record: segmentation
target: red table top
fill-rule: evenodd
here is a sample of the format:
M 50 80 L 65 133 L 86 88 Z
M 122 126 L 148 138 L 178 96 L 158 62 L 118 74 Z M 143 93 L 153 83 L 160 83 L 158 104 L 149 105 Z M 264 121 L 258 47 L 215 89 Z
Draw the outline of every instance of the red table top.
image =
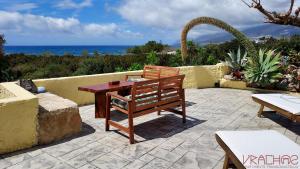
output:
M 83 91 L 85 91 L 95 93 L 104 92 L 117 91 L 123 89 L 130 88 L 133 84 L 135 82 L 121 81 L 120 82 L 120 83 L 116 85 L 109 85 L 109 83 L 97 84 L 98 85 L 84 86 L 78 87 L 78 90 Z

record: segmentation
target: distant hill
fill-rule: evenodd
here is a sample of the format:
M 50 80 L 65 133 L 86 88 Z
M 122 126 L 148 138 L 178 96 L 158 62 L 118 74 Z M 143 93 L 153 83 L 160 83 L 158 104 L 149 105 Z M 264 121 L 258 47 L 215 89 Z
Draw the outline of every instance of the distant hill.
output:
M 258 37 L 266 36 L 270 36 L 278 38 L 281 37 L 287 37 L 292 35 L 299 34 L 300 36 L 300 28 L 293 26 L 278 25 L 272 24 L 263 24 L 265 25 L 261 25 L 240 30 L 250 38 L 254 40 L 260 38 Z M 213 43 L 221 43 L 233 39 L 232 35 L 226 32 L 222 31 L 219 32 L 221 33 L 209 34 L 201 36 L 191 39 L 197 43 L 204 45 L 204 44 Z M 173 45 L 176 46 L 180 46 L 180 42 L 178 41 Z

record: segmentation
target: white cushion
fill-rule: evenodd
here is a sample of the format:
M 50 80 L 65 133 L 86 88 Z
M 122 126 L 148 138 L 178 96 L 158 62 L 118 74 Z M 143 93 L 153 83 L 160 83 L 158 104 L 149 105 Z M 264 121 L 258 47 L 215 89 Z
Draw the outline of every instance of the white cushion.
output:
M 215 132 L 220 138 L 228 147 L 235 155 L 243 164 L 243 155 L 245 161 L 247 157 L 249 155 L 259 156 L 260 155 L 276 155 L 274 156 L 283 155 L 296 155 L 300 157 L 300 146 L 281 134 L 276 131 L 270 130 L 259 130 L 255 131 L 221 131 Z M 250 167 L 245 165 L 246 168 L 252 168 Z M 299 157 L 298 162 L 300 162 L 300 158 Z M 300 164 L 299 165 L 300 168 Z
M 289 112 L 296 115 L 300 115 L 300 97 L 298 97 L 282 94 L 253 94 L 252 97 L 256 98 L 263 101 L 271 104 Z

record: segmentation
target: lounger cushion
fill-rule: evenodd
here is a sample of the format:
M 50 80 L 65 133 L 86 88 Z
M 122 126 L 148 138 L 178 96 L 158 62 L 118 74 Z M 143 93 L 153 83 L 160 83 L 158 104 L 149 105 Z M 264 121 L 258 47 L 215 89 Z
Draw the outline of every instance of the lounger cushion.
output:
M 300 97 L 298 97 L 282 94 L 253 94 L 252 97 L 263 101 L 273 105 L 289 112 L 296 115 L 300 115 Z
M 243 156 L 254 155 L 256 156 L 261 155 L 282 155 L 291 154 L 300 156 L 300 149 L 299 145 L 295 143 L 288 138 L 281 134 L 276 131 L 270 130 L 259 130 L 255 131 L 219 131 L 215 134 L 220 137 L 220 138 L 227 146 L 240 161 L 243 162 Z

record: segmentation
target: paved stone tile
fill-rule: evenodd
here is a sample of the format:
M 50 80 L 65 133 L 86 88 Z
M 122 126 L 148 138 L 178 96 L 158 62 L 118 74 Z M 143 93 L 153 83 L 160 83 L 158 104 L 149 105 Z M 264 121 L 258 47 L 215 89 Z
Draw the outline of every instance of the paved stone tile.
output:
M 8 167 L 8 169 L 18 169 L 22 168 L 31 169 L 42 169 L 40 168 L 46 169 L 55 167 L 56 164 L 60 164 L 59 163 L 58 159 L 55 158 L 51 156 L 44 153 L 44 154 L 39 155 L 33 158 L 22 161 L 22 162 L 12 166 Z
M 139 142 L 130 146 L 128 138 L 115 131 L 110 131 L 106 132 L 104 129 L 104 119 L 94 119 L 94 105 L 80 107 L 80 113 L 84 122 L 82 131 L 80 136 L 55 143 L 51 145 L 41 146 L 0 156 L 0 169 L 13 168 L 51 168 L 60 169 L 77 168 L 86 169 L 115 168 L 166 168 L 179 169 L 186 168 L 190 169 L 195 168 L 222 168 L 224 156 L 224 151 L 217 143 L 215 139 L 214 133 L 219 130 L 246 130 L 269 129 L 275 130 L 285 135 L 300 145 L 300 124 L 291 122 L 291 121 L 275 113 L 267 112 L 263 114 L 266 117 L 260 118 L 256 115 L 259 108 L 258 104 L 252 101 L 251 97 L 252 91 L 230 89 L 213 88 L 209 89 L 186 89 L 187 115 L 187 123 L 183 124 L 180 116 L 165 111 L 159 116 L 155 113 L 134 119 L 135 129 L 135 139 Z M 127 125 L 127 120 L 122 117 L 119 113 L 113 113 L 113 119 L 119 121 L 123 124 Z
M 177 147 L 173 150 L 172 151 L 172 152 L 182 156 L 183 155 L 188 152 L 188 150 L 183 148 L 184 147 L 179 146 Z
M 128 140 L 125 141 L 127 142 L 123 141 L 123 142 L 117 139 L 113 138 L 109 136 L 107 137 L 106 137 L 100 140 L 97 140 L 97 142 L 102 144 L 105 145 L 116 148 L 122 146 L 129 144 Z
M 160 148 L 170 151 L 174 150 L 174 149 L 184 142 L 184 140 L 177 138 L 172 138 L 168 140 L 159 146 Z
M 48 153 L 48 154 L 53 156 L 55 157 L 59 157 L 71 152 L 81 147 L 73 143 L 70 143 L 66 142 L 66 143 L 54 145 L 49 146 L 42 149 L 42 151 Z
M 3 169 L 8 167 L 12 165 L 12 163 L 4 159 L 0 159 L 0 169 Z
M 173 167 L 176 168 L 182 168 L 197 169 L 195 168 L 204 169 L 209 169 L 213 168 L 216 164 L 217 161 L 210 158 L 205 155 L 207 154 L 203 154 L 192 152 L 188 152 L 179 160 L 175 163 Z
M 100 145 L 97 147 L 95 147 L 77 156 L 76 157 L 69 160 L 66 162 L 68 163 L 72 166 L 76 168 L 80 167 L 94 160 L 103 155 L 104 155 L 112 150 L 112 148 L 104 145 L 100 146 Z
M 165 142 L 167 139 L 163 138 L 158 138 L 156 139 L 146 140 L 147 144 L 151 144 L 152 145 L 157 146 Z
M 221 160 L 221 162 L 220 160 L 214 168 L 215 169 L 222 169 L 223 167 L 224 160 Z
M 95 159 L 97 160 L 92 161 L 92 164 L 102 169 L 117 169 L 122 168 L 126 165 L 130 163 L 130 161 L 118 156 L 111 153 L 107 153 L 109 154 L 104 155 L 99 158 Z
M 127 169 L 138 169 L 143 167 L 146 163 L 146 162 L 139 160 L 134 160 L 134 161 L 130 163 L 124 167 L 122 168 Z
M 16 153 L 14 153 L 7 155 L 5 155 L 3 156 L 5 160 L 12 164 L 16 164 L 21 162 L 27 159 L 33 158 L 28 154 L 24 153 L 23 154 L 19 154 L 19 152 Z
M 87 164 L 83 166 L 78 169 L 99 169 L 99 168 L 95 166 L 90 164 Z
M 169 168 L 172 164 L 172 163 L 162 159 L 156 158 L 150 162 L 143 167 L 141 168 L 144 169 L 162 169 Z
M 139 160 L 140 160 L 147 163 L 153 160 L 154 158 L 155 160 L 155 157 L 149 154 L 146 154 L 139 158 Z
M 81 154 L 90 150 L 90 148 L 85 146 L 85 147 L 80 148 L 73 151 L 69 153 L 68 153 L 61 157 L 61 159 L 65 160 L 69 160 Z
M 31 151 L 27 152 L 27 154 L 28 154 L 32 157 L 34 157 L 43 153 L 41 149 L 34 149 Z M 38 148 L 38 147 L 37 146 L 37 148 Z
M 52 168 L 50 169 L 74 169 L 74 168 L 67 164 L 63 162 L 60 162 L 57 164 Z
M 151 155 L 162 159 L 163 159 L 167 161 L 174 162 L 178 160 L 178 159 L 182 156 L 173 152 L 170 152 L 166 150 L 159 148 L 157 148 L 148 153 Z
M 153 148 L 153 146 L 148 144 L 134 144 L 132 145 L 128 145 L 118 148 L 113 151 L 113 153 L 119 156 L 132 161 L 139 158 L 148 152 Z
M 97 132 L 84 136 L 71 140 L 69 143 L 75 144 L 81 147 L 82 146 L 84 146 L 92 143 L 98 141 L 96 140 L 101 140 L 103 138 L 107 136 L 107 134 L 103 132 Z

